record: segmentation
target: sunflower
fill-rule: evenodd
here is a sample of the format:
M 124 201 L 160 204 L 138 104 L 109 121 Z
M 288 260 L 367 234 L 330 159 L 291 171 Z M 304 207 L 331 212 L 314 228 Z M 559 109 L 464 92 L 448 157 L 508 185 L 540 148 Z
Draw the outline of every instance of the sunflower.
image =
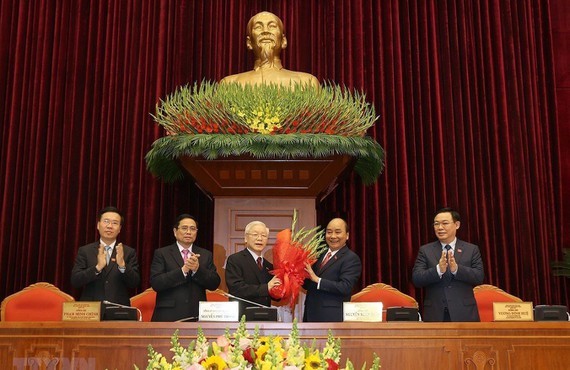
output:
M 201 365 L 207 370 L 220 370 L 228 368 L 226 362 L 219 356 L 215 355 L 207 358 L 203 361 L 202 360 Z
M 323 368 L 321 365 L 321 361 L 320 357 L 317 353 L 313 353 L 305 358 L 305 365 L 304 369 L 315 369 L 322 370 Z

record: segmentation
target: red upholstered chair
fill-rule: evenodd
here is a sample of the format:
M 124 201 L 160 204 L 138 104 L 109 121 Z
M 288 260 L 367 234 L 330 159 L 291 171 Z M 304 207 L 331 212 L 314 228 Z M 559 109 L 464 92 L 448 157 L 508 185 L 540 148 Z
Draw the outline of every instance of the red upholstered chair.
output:
M 139 294 L 132 297 L 130 299 L 131 306 L 139 309 L 142 316 L 142 320 L 140 321 L 150 322 L 152 317 L 155 305 L 156 299 L 156 292 L 151 288 L 149 288 Z
M 473 289 L 478 309 L 481 322 L 490 322 L 494 321 L 493 312 L 493 302 L 523 302 L 520 298 L 512 295 L 493 285 L 484 284 L 475 287 Z
M 38 282 L 29 286 L 18 292 L 6 297 L 1 304 L 1 321 L 62 321 L 63 302 L 75 301 L 72 296 L 63 292 L 53 285 L 46 282 Z
M 225 301 L 229 301 L 228 297 L 224 295 L 225 293 L 224 291 L 220 289 L 216 289 L 215 291 L 206 290 L 207 300 L 208 301 L 219 301 L 223 302 Z
M 382 320 L 386 322 L 386 309 L 393 307 L 411 307 L 418 308 L 418 302 L 412 297 L 403 293 L 389 285 L 381 283 L 375 283 L 366 287 L 361 291 L 355 294 L 351 298 L 351 302 L 383 302 L 383 316 Z

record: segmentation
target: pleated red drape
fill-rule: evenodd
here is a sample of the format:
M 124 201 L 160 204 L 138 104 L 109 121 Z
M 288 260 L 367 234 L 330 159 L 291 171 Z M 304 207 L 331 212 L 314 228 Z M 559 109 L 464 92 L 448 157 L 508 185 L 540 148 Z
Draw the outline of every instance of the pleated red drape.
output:
M 431 223 L 433 210 L 445 205 L 456 207 L 464 217 L 458 236 L 481 246 L 487 281 L 533 303 L 569 303 L 568 281 L 551 275 L 549 261 L 561 258 L 562 239 L 560 165 L 548 0 L 459 1 L 366 0 L 202 1 L 131 0 L 121 1 L 60 0 L 0 1 L 0 195 L 0 256 L 2 263 L 0 293 L 2 297 L 37 281 L 48 281 L 71 293 L 69 276 L 77 247 L 95 239 L 96 211 L 112 203 L 125 211 L 126 220 L 120 239 L 138 250 L 143 276 L 142 290 L 147 287 L 152 250 L 172 241 L 171 221 L 178 212 L 193 212 L 201 221 L 198 241 L 205 247 L 211 246 L 213 222 L 212 203 L 190 180 L 167 186 L 146 173 L 144 157 L 153 141 L 165 134 L 151 119 L 157 102 L 180 85 L 202 80 L 215 80 L 250 68 L 252 61 L 245 48 L 245 24 L 251 15 L 266 9 L 282 17 L 290 44 L 283 57 L 286 68 L 310 72 L 323 81 L 328 80 L 364 91 L 381 117 L 370 133 L 387 151 L 386 169 L 375 186 L 364 187 L 354 175 L 346 180 L 319 206 L 319 222 L 324 223 L 334 215 L 341 214 L 350 221 L 350 246 L 362 256 L 364 269 L 361 287 L 381 280 L 421 299 L 410 283 L 411 269 L 419 246 L 434 239 Z

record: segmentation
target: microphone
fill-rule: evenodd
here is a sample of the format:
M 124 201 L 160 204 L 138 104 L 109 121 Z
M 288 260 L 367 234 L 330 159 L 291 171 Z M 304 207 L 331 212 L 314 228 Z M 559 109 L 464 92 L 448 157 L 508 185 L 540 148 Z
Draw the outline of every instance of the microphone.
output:
M 118 303 L 111 302 L 107 300 L 104 300 L 103 302 L 104 304 L 109 306 L 122 308 L 131 309 L 136 309 L 137 312 L 139 317 L 138 321 L 142 321 L 142 313 L 139 308 L 130 306 L 123 305 Z
M 225 292 L 221 292 L 223 293 L 221 294 L 229 298 L 237 299 L 237 300 L 245 302 L 263 308 L 270 308 L 272 307 L 268 306 L 255 302 L 239 297 L 233 295 Z
M 197 317 L 188 317 L 184 318 L 174 321 L 175 322 L 193 322 L 197 320 L 199 318 Z

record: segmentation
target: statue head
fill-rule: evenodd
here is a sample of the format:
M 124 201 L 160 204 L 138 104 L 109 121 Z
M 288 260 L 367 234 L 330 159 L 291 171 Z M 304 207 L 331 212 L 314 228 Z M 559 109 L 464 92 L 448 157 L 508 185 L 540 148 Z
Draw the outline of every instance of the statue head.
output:
M 274 58 L 278 58 L 282 49 L 286 49 L 287 41 L 283 31 L 283 24 L 280 18 L 272 13 L 264 11 L 256 14 L 249 20 L 247 27 L 247 33 L 246 42 L 247 48 L 253 51 L 256 59 L 260 59 L 262 64 L 273 61 Z

